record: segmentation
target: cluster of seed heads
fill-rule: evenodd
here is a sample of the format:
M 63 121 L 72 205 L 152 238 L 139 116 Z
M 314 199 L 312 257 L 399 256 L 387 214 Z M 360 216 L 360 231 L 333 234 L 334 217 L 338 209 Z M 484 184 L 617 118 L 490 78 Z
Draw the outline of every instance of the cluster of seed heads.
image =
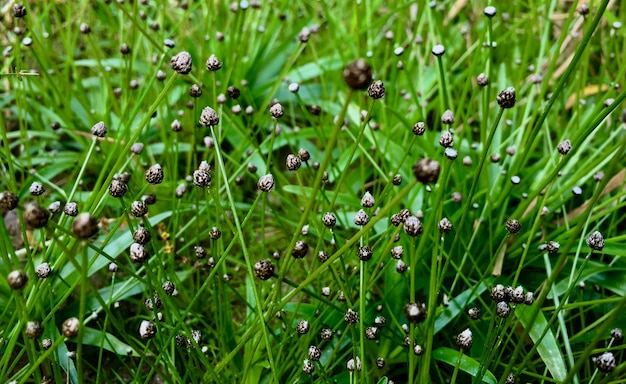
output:
M 532 305 L 534 301 L 534 296 L 532 292 L 524 292 L 524 288 L 520 286 L 513 288 L 510 286 L 503 286 L 502 284 L 498 284 L 493 287 L 490 294 L 493 300 L 497 302 L 496 312 L 499 317 L 508 317 L 511 308 L 508 303 Z

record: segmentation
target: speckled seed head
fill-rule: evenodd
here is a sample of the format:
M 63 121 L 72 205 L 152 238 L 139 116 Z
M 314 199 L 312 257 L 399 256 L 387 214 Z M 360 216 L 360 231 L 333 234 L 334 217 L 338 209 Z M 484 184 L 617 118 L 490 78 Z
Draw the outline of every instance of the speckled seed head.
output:
M 205 258 L 207 255 L 207 251 L 201 246 L 194 246 L 194 251 L 196 258 L 201 259 Z
M 30 321 L 26 323 L 25 334 L 28 338 L 33 339 L 37 338 L 41 336 L 43 332 L 43 328 L 40 322 L 32 321 Z
M 468 310 L 468 315 L 469 315 L 471 319 L 476 320 L 480 318 L 480 313 L 481 313 L 480 309 L 476 307 L 473 307 Z
M 346 84 L 351 88 L 355 90 L 363 90 L 367 89 L 371 82 L 372 78 L 372 71 L 371 67 L 365 60 L 361 58 L 354 61 L 350 63 L 344 68 L 343 73 L 343 78 Z
M 508 374 L 506 380 L 505 379 L 505 384 L 514 384 L 518 381 L 517 380 L 514 374 L 512 372 Z
M 598 251 L 602 251 L 603 248 L 605 243 L 602 234 L 598 231 L 594 231 L 587 237 L 586 242 L 589 247 L 593 250 Z
M 322 220 L 323 224 L 328 227 L 332 227 L 336 225 L 336 218 L 334 214 L 330 212 L 326 212 L 323 217 Z
M 319 261 L 323 263 L 327 261 L 329 256 L 327 252 L 323 250 L 320 250 L 318 253 L 317 257 Z
M 267 280 L 273 276 L 274 272 L 274 266 L 272 262 L 266 259 L 258 260 L 254 265 L 254 274 L 258 279 L 263 280 Z
M 359 320 L 359 316 L 357 312 L 351 309 L 348 309 L 345 314 L 344 317 L 344 321 L 349 324 L 354 324 L 358 322 Z
M 67 202 L 69 203 L 65 204 L 64 209 L 63 208 L 65 214 L 72 217 L 75 217 L 78 213 L 77 203 L 75 202 Z
M 372 249 L 368 246 L 363 246 L 358 248 L 358 256 L 361 261 L 367 261 L 371 259 L 373 254 Z
M 130 257 L 133 262 L 138 263 L 142 263 L 146 261 L 149 257 L 148 251 L 147 250 L 144 246 L 136 242 L 131 244 L 129 252 Z
M 98 219 L 87 212 L 83 212 L 77 216 L 74 220 L 72 224 L 72 231 L 77 238 L 82 239 L 86 239 L 91 237 L 98 233 Z
M 164 177 L 163 168 L 159 165 L 161 164 L 156 164 L 147 169 L 145 173 L 145 178 L 148 183 L 153 184 L 159 184 L 163 181 Z
M 369 340 L 375 340 L 377 336 L 378 332 L 378 328 L 372 326 L 366 328 L 364 334 L 365 332 L 365 337 Z
M 42 340 L 41 345 L 44 350 L 48 350 L 52 345 L 52 343 L 51 339 L 47 338 Z
M 375 99 L 379 99 L 384 97 L 385 93 L 384 83 L 380 80 L 376 80 L 369 85 L 368 90 L 368 94 L 371 98 Z
M 199 187 L 207 187 L 210 185 L 212 178 L 210 173 L 204 170 L 198 169 L 193 172 L 193 184 Z
M 364 207 L 369 208 L 373 207 L 375 203 L 375 199 L 374 198 L 369 191 L 366 191 L 364 195 L 361 200 L 361 205 Z
M 404 222 L 404 230 L 407 235 L 415 237 L 421 235 L 423 231 L 423 226 L 420 220 L 415 216 L 411 215 L 412 216 L 407 217 L 405 221 Z
M 204 127 L 217 126 L 219 123 L 219 117 L 216 111 L 212 108 L 208 106 L 204 108 L 203 109 L 201 113 L 200 122 Z
M 610 332 L 612 338 L 616 340 L 617 341 L 621 341 L 623 338 L 623 333 L 621 328 L 613 328 Z
M 457 335 L 456 340 L 455 340 L 458 347 L 462 349 L 469 350 L 471 347 L 473 343 L 473 336 L 471 330 L 468 328 L 463 331 Z
M 511 309 L 508 303 L 504 301 L 501 301 L 497 303 L 496 308 L 496 313 L 498 317 L 504 318 L 508 317 Z
M 91 128 L 91 132 L 94 136 L 102 138 L 106 136 L 107 130 L 106 126 L 104 122 L 101 121 L 97 123 Z
M 398 260 L 396 264 L 396 272 L 402 274 L 406 272 L 408 268 L 408 267 L 404 261 L 400 260 Z
M 7 280 L 8 284 L 12 289 L 19 290 L 23 289 L 27 285 L 28 277 L 24 271 L 20 270 L 14 270 L 7 275 Z
M 356 213 L 353 220 L 355 224 L 359 226 L 363 226 L 367 224 L 369 221 L 369 216 L 362 209 L 357 212 Z
M 431 184 L 436 183 L 439 176 L 440 170 L 440 164 L 435 160 L 426 158 L 418 161 L 413 167 L 413 173 L 418 181 L 424 184 Z
M 171 65 L 172 69 L 182 75 L 186 75 L 190 73 L 192 69 L 192 58 L 189 52 L 183 51 L 172 57 L 171 61 Z
M 264 192 L 270 192 L 274 187 L 275 181 L 274 183 L 274 178 L 272 174 L 266 174 L 260 178 L 257 184 L 258 189 Z
M 399 174 L 397 174 L 393 176 L 392 183 L 395 186 L 397 186 L 401 184 L 402 182 L 402 176 Z
M 298 152 L 298 156 L 301 160 L 305 162 L 309 160 L 310 159 L 310 155 L 309 151 L 303 148 L 300 148 Z
M 30 185 L 29 190 L 30 194 L 31 194 L 34 196 L 38 196 L 42 195 L 45 191 L 45 188 L 38 182 L 34 182 Z
M 534 302 L 534 296 L 532 292 L 527 292 L 524 299 L 524 304 L 528 305 L 532 305 Z
M 488 85 L 489 83 L 488 77 L 483 73 L 482 73 L 478 75 L 476 79 L 479 86 L 484 87 Z
M 61 330 L 63 335 L 67 338 L 72 338 L 77 336 L 79 331 L 79 323 L 80 325 L 79 319 L 75 317 L 72 317 L 65 320 L 62 325 L 62 329 Z
M 23 18 L 27 13 L 26 8 L 20 3 L 16 3 L 14 4 L 13 5 L 12 12 L 14 17 L 17 18 Z
M 131 215 L 138 218 L 142 217 L 148 213 L 148 209 L 146 203 L 140 200 L 139 200 L 132 202 L 130 211 Z
M 509 233 L 514 234 L 518 233 L 521 229 L 521 225 L 518 220 L 514 219 L 508 219 L 505 225 L 506 229 Z
M 157 331 L 157 329 L 156 325 L 152 322 L 145 320 L 143 320 L 140 324 L 139 331 L 140 337 L 145 340 L 146 340 L 150 339 L 154 337 Z
M 612 352 L 606 352 L 599 356 L 595 360 L 595 364 L 598 369 L 602 372 L 607 373 L 613 371 L 616 366 L 616 361 L 614 356 Z
M 444 217 L 439 221 L 438 226 L 441 233 L 447 233 L 451 231 L 453 227 L 452 224 L 448 218 Z
M 403 246 L 401 245 L 400 245 L 393 247 L 391 250 L 391 254 L 392 258 L 396 259 L 400 259 L 403 255 L 404 251 L 403 250 Z
M 123 197 L 127 191 L 127 187 L 126 183 L 122 181 L 117 179 L 113 179 L 109 187 L 109 193 L 112 197 L 119 198 Z
M 454 124 L 455 120 L 453 113 L 451 110 L 447 109 L 443 114 L 441 118 L 442 123 L 446 125 L 450 125 Z
M 23 216 L 26 226 L 32 229 L 36 229 L 44 227 L 47 223 L 49 218 L 49 212 L 45 209 L 35 204 L 27 205 Z
M 332 338 L 334 334 L 333 330 L 327 327 L 325 327 L 321 329 L 319 336 L 322 340 L 328 341 L 328 340 L 332 339 Z
M 548 241 L 546 244 L 546 250 L 547 250 L 549 254 L 553 254 L 557 253 L 560 247 L 560 245 L 558 242 L 552 241 Z
M 298 259 L 303 258 L 305 257 L 307 253 L 309 248 L 307 243 L 301 240 L 298 240 L 295 244 L 293 249 L 292 251 L 292 255 L 293 257 Z
M 426 319 L 427 315 L 426 307 L 423 303 L 417 302 L 410 302 L 405 305 L 404 310 L 405 315 L 408 321 L 412 323 L 417 323 L 422 322 Z
M 227 96 L 231 99 L 238 99 L 240 95 L 240 90 L 235 86 L 229 86 L 227 89 Z
M 314 361 L 318 361 L 321 357 L 321 349 L 314 345 L 311 345 L 308 350 L 308 356 L 310 360 Z
M 221 236 L 221 231 L 216 227 L 212 227 L 212 228 L 209 232 L 210 237 L 214 240 L 216 240 L 220 238 Z
M 505 292 L 505 301 L 509 302 L 513 301 L 511 300 L 513 292 L 513 288 L 510 286 L 505 286 L 504 290 Z
M 499 302 L 503 301 L 506 299 L 506 295 L 505 288 L 502 284 L 497 284 L 492 288 L 491 293 L 491 297 L 494 301 Z
M 415 123 L 412 130 L 413 134 L 420 136 L 424 134 L 425 132 L 426 126 L 425 128 L 425 123 L 421 121 L 418 121 L 420 122 Z
M 506 109 L 511 108 L 515 105 L 516 99 L 515 89 L 512 87 L 508 87 L 498 93 L 497 98 L 497 102 L 500 107 Z
M 35 272 L 38 277 L 43 279 L 49 277 L 52 271 L 52 269 L 49 263 L 45 262 L 36 267 Z
M 175 284 L 170 281 L 165 281 L 164 283 L 163 281 L 162 287 L 165 292 L 168 296 L 172 296 L 175 292 Z
M 206 62 L 206 69 L 209 71 L 216 71 L 222 68 L 222 64 L 220 60 L 218 59 L 216 55 L 212 54 L 208 59 Z
M 376 366 L 380 369 L 384 368 L 385 364 L 385 362 L 384 358 L 380 357 L 379 356 L 376 360 Z
M 510 300 L 514 303 L 519 304 L 524 303 L 525 299 L 525 297 L 524 290 L 522 286 L 519 286 L 514 289 L 513 290 L 510 296 Z
M 309 322 L 306 320 L 301 320 L 297 323 L 296 330 L 299 334 L 305 334 L 309 332 L 310 328 Z
M 197 84 L 193 84 L 190 88 L 189 93 L 190 96 L 194 98 L 197 98 L 201 96 L 202 95 L 202 91 L 201 87 Z
M 361 362 L 359 357 L 356 357 L 356 359 L 352 358 L 347 362 L 346 367 L 348 371 L 352 372 L 356 369 L 357 371 L 361 371 L 362 367 Z
M 311 360 L 307 359 L 304 359 L 302 369 L 305 374 L 311 374 L 313 373 L 315 368 L 314 364 Z
M 19 203 L 19 199 L 17 195 L 12 192 L 7 191 L 0 193 L 0 214 L 3 214 L 8 211 L 15 209 Z
M 298 157 L 293 154 L 289 154 L 286 159 L 286 165 L 287 169 L 291 171 L 295 171 L 301 167 L 302 162 L 301 158 Z
M 563 155 L 567 155 L 571 149 L 572 147 L 570 140 L 567 139 L 557 145 L 557 151 L 561 154 Z

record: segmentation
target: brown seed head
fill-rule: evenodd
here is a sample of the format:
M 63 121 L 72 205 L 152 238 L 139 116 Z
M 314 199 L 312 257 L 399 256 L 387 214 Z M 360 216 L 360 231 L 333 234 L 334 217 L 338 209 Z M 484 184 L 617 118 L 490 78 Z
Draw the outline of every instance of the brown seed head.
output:
M 28 281 L 28 277 L 24 271 L 20 270 L 14 270 L 7 275 L 7 280 L 8 284 L 12 289 L 17 290 L 21 290 L 26 286 Z
M 266 280 L 272 277 L 274 273 L 275 268 L 272 262 L 266 259 L 262 259 L 255 263 L 254 268 L 254 274 L 258 279 L 262 280 Z
M 171 61 L 171 65 L 172 69 L 179 73 L 179 74 L 186 75 L 190 73 L 192 68 L 192 58 L 189 52 L 183 51 L 172 57 Z
M 518 233 L 521 229 L 521 225 L 518 220 L 514 219 L 508 219 L 505 225 L 506 229 L 509 233 L 514 234 Z
M 351 88 L 355 90 L 363 90 L 367 89 L 371 82 L 372 78 L 372 70 L 370 65 L 363 59 L 357 59 L 346 66 L 343 71 L 343 77 L 346 84 Z
M 438 179 L 440 171 L 440 164 L 435 160 L 427 158 L 418 161 L 413 167 L 413 171 L 414 175 L 418 181 L 424 184 L 431 184 L 435 183 Z
M 557 150 L 560 154 L 565 155 L 567 155 L 571 149 L 572 147 L 570 140 L 565 140 L 557 145 Z
M 456 340 L 455 340 L 458 347 L 463 349 L 468 350 L 470 349 L 473 343 L 473 336 L 471 330 L 468 328 L 463 331 L 457 335 Z
M 14 193 L 9 191 L 4 192 L 0 193 L 0 214 L 5 215 L 3 214 L 7 212 L 16 208 L 19 202 L 18 196 Z
M 97 123 L 92 127 L 91 132 L 94 136 L 102 138 L 106 136 L 107 131 L 106 124 L 105 126 L 104 122 L 101 121 Z
M 32 229 L 36 229 L 44 227 L 47 223 L 49 218 L 49 212 L 45 209 L 35 204 L 27 205 L 23 216 L 26 226 Z
M 258 189 L 264 192 L 269 192 L 273 189 L 275 184 L 273 175 L 271 174 L 266 174 L 260 178 L 257 184 Z
M 515 105 L 516 99 L 515 89 L 512 87 L 508 87 L 498 93 L 497 98 L 497 102 L 500 107 L 506 109 L 511 108 Z
M 164 174 L 162 168 L 159 164 L 155 164 L 148 169 L 145 174 L 146 181 L 151 184 L 159 184 L 163 181 L 164 177 Z
M 603 248 L 605 243 L 602 235 L 599 231 L 595 231 L 589 235 L 586 240 L 587 245 L 593 250 L 598 251 L 602 251 Z
M 216 55 L 212 54 L 208 59 L 206 63 L 206 69 L 209 71 L 216 71 L 222 68 L 222 64 Z
M 376 80 L 369 85 L 368 90 L 368 94 L 371 98 L 375 99 L 379 99 L 384 97 L 385 93 L 384 83 L 380 80 Z
M 86 239 L 91 237 L 95 235 L 98 231 L 98 219 L 87 212 L 83 212 L 77 216 L 74 220 L 72 224 L 72 231 L 77 238 L 82 239 Z
M 415 123 L 412 130 L 413 134 L 420 136 L 424 134 L 426 129 L 425 124 L 423 121 L 418 121 L 420 122 Z
M 219 117 L 216 111 L 210 107 L 208 106 L 203 109 L 201 113 L 200 122 L 204 127 L 217 126 L 219 123 Z
M 426 319 L 427 315 L 426 307 L 423 303 L 417 302 L 410 302 L 405 305 L 404 310 L 406 318 L 409 322 L 414 323 L 422 322 Z
M 404 220 L 404 230 L 406 234 L 413 237 L 421 235 L 423 231 L 423 226 L 419 219 L 415 216 L 411 215 Z
M 75 317 L 72 317 L 65 320 L 62 325 L 62 334 L 67 338 L 72 338 L 77 336 L 79 331 L 79 323 L 80 325 L 79 319 Z

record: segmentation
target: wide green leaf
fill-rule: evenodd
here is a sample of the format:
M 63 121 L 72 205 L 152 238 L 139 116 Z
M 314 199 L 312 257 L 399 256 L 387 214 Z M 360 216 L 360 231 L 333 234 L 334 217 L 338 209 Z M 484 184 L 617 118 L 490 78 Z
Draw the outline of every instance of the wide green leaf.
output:
M 85 327 L 83 331 L 83 344 L 91 345 L 97 348 L 103 347 L 105 349 L 118 355 L 138 357 L 140 355 L 131 346 L 123 342 L 116 337 L 109 333 L 104 331 L 88 327 Z
M 479 362 L 471 357 L 464 354 L 460 355 L 459 351 L 450 348 L 440 347 L 433 351 L 432 355 L 435 360 L 443 362 L 453 366 L 459 365 L 460 370 L 467 373 L 473 377 L 476 377 L 480 370 L 481 366 Z M 485 383 L 494 384 L 498 383 L 495 377 L 488 369 L 484 373 L 482 380 Z M 459 360 L 459 356 L 461 356 L 460 363 Z

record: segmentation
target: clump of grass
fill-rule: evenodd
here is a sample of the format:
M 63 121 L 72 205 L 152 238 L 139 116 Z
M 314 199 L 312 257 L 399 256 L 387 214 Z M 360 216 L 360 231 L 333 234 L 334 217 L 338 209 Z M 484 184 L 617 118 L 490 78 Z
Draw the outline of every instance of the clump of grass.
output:
M 623 9 L 604 1 L 588 4 L 503 4 L 390 2 L 386 4 L 212 2 L 129 1 L 96 1 L 90 8 L 76 2 L 9 2 L 3 9 L 1 122 L 0 239 L 0 381 L 5 382 L 406 382 L 610 382 L 625 376 L 620 324 L 624 322 L 624 178 L 626 137 L 622 87 L 625 79 Z

